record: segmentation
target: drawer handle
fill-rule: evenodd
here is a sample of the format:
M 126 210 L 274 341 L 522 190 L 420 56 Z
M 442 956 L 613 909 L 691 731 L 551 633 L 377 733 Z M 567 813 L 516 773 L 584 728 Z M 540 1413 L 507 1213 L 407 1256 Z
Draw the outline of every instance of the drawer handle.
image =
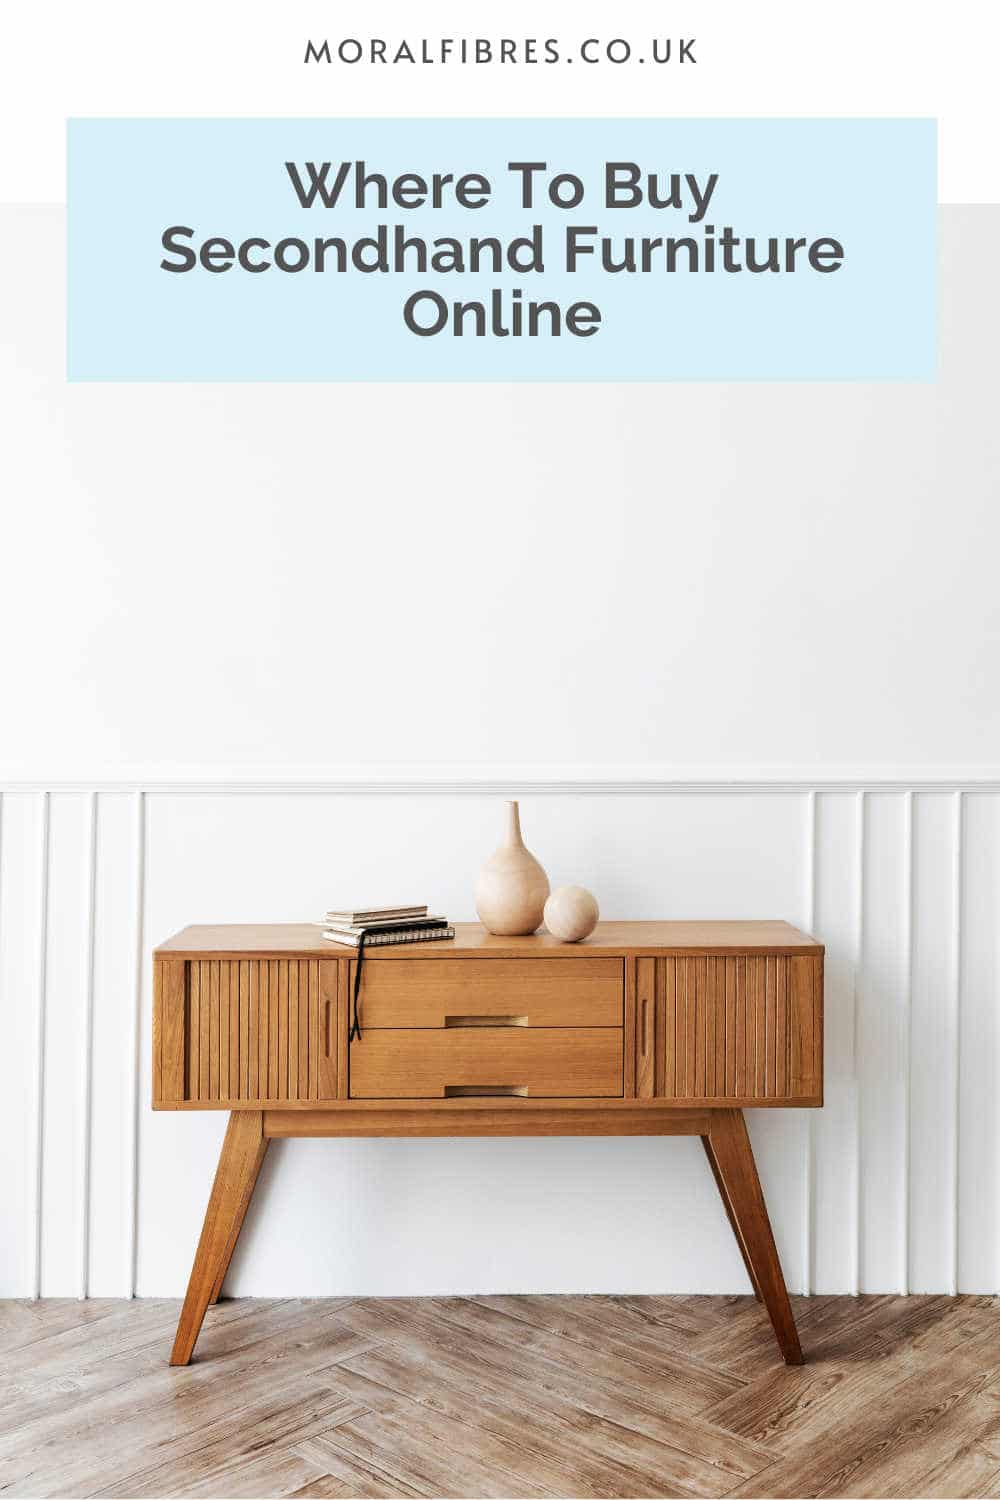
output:
M 443 1092 L 444 1098 L 510 1097 L 528 1097 L 528 1090 L 527 1085 L 484 1084 L 482 1085 L 458 1086 L 445 1085 Z
M 444 1015 L 444 1028 L 497 1027 L 527 1026 L 529 1022 L 527 1015 L 491 1015 L 474 1014 L 470 1015 Z

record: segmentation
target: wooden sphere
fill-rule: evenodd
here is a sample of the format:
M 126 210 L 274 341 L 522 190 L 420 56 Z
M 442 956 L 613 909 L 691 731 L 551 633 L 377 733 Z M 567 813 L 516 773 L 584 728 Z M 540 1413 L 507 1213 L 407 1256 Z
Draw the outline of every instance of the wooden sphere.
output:
M 577 942 L 588 936 L 594 929 L 599 919 L 599 909 L 595 898 L 590 892 L 579 886 L 564 886 L 553 891 L 544 905 L 544 922 L 549 932 L 562 942 Z

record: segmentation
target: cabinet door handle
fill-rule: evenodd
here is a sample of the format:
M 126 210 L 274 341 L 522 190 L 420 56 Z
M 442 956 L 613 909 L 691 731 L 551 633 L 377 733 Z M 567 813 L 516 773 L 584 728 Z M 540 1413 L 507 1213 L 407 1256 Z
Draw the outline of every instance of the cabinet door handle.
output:
M 480 1085 L 445 1085 L 443 1091 L 443 1097 L 448 1098 L 503 1097 L 528 1097 L 528 1089 L 526 1085 L 504 1084 L 484 1084 Z
M 529 1020 L 528 1015 L 499 1015 L 466 1014 L 462 1015 L 444 1015 L 444 1028 L 499 1027 L 528 1026 Z
M 640 1031 L 642 1056 L 646 1058 L 649 1048 L 649 1039 L 648 1016 L 649 1009 L 647 996 L 643 996 L 641 1001 Z

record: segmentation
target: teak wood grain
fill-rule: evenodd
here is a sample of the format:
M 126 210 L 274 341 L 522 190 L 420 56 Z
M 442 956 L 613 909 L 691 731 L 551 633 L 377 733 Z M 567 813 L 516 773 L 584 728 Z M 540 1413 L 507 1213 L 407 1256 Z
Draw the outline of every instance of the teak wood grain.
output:
M 785 921 L 602 921 L 588 938 L 577 944 L 564 944 L 545 932 L 523 937 L 492 935 L 476 923 L 455 923 L 456 939 L 443 943 L 371 950 L 380 962 L 436 961 L 450 955 L 471 954 L 482 957 L 559 957 L 624 956 L 635 953 L 678 954 L 729 952 L 756 953 L 823 953 L 823 946 Z M 154 956 L 182 958 L 266 956 L 316 958 L 349 956 L 351 950 L 324 938 L 321 924 L 303 923 L 295 924 L 221 924 L 188 926 L 156 948 Z
M 707 1135 L 712 1117 L 711 1111 L 682 1109 L 657 1105 L 639 1110 L 607 1108 L 618 1100 L 521 1100 L 518 1110 L 506 1109 L 504 1099 L 486 1096 L 476 1099 L 460 1098 L 447 1101 L 353 1100 L 350 1107 L 333 1112 L 325 1109 L 273 1110 L 264 1111 L 264 1133 L 270 1138 L 309 1137 L 367 1137 L 612 1136 Z
M 365 964 L 362 1020 L 365 1029 L 498 1025 L 519 1025 L 527 1027 L 619 1027 L 623 1024 L 624 986 L 624 960 L 609 958 L 508 960 L 502 963 L 468 957 L 459 963 L 448 959 Z M 351 985 L 356 965 L 350 964 Z M 516 998 L 517 1006 L 512 1012 L 511 999 Z
M 472 925 L 459 925 L 455 942 L 374 950 L 365 958 L 360 997 L 361 1036 L 348 1042 L 355 957 L 310 926 L 188 928 L 155 951 L 152 1098 L 157 1109 L 226 1109 L 232 1112 L 176 1341 L 173 1362 L 188 1362 L 207 1306 L 218 1298 L 269 1139 L 275 1136 L 608 1135 L 699 1134 L 755 1292 L 766 1307 L 786 1363 L 802 1358 L 741 1107 L 816 1107 L 822 1103 L 823 947 L 784 922 L 601 923 L 587 943 L 567 946 L 548 937 L 497 938 Z
M 753 1286 L 767 1308 L 777 1340 L 786 1364 L 803 1364 L 803 1356 L 743 1115 L 739 1110 L 713 1112 L 706 1142 L 707 1149 L 726 1209 Z
M 354 1046 L 350 1066 L 350 1098 L 435 1098 L 460 1097 L 459 1090 L 517 1097 L 558 1097 L 581 1098 L 621 1096 L 623 1085 L 622 1028 L 529 1028 L 517 1026 L 488 1028 L 476 1026 L 462 1029 L 378 1030 L 366 1033 Z
M 822 1086 L 822 968 L 818 958 L 777 955 L 712 955 L 638 960 L 639 979 L 638 1060 L 635 1091 L 638 1097 L 660 1097 L 687 1101 L 708 1099 L 760 1104 L 770 1102 L 812 1104 L 820 1101 Z
M 263 1132 L 263 1118 L 260 1112 L 234 1112 L 230 1117 L 175 1339 L 170 1361 L 174 1365 L 183 1365 L 189 1362 L 208 1304 L 217 1297 L 269 1143 Z

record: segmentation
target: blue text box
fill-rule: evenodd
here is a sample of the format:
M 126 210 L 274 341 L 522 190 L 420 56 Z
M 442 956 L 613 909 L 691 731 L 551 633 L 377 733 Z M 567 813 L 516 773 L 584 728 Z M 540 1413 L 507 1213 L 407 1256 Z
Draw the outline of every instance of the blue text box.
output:
M 931 379 L 935 371 L 936 130 L 932 120 L 170 120 L 74 120 L 69 127 L 69 378 L 77 380 L 447 381 Z M 487 266 L 477 272 L 418 269 L 412 248 L 398 271 L 333 270 L 336 251 L 325 251 L 327 269 L 316 271 L 315 241 L 373 238 L 384 223 L 389 241 L 400 223 L 406 237 L 437 241 L 540 236 L 543 271 Z M 492 185 L 489 203 L 462 207 L 446 185 L 441 207 L 365 204 L 303 207 L 284 163 L 363 162 L 370 174 L 484 174 Z M 812 269 L 804 246 L 793 255 L 794 271 L 724 270 L 719 243 L 728 226 L 740 245 L 729 253 L 738 260 L 752 236 L 763 264 L 774 236 L 784 257 L 788 240 L 839 241 L 844 255 L 836 271 Z M 632 162 L 641 170 L 642 206 L 606 205 L 608 162 Z M 248 265 L 271 259 L 269 270 L 249 270 L 217 247 L 189 270 L 163 270 L 212 238 L 254 243 L 245 253 Z M 648 249 L 649 271 L 604 271 L 599 254 L 606 236 L 614 265 L 647 241 L 680 240 L 669 272 L 664 248 Z M 556 172 L 577 175 L 585 195 L 572 209 L 552 204 L 544 185 Z M 672 175 L 679 174 L 681 207 L 654 208 L 644 198 L 651 173 L 666 198 Z M 291 242 L 311 253 L 304 270 L 277 270 L 273 247 Z M 584 303 L 599 309 L 597 332 L 575 337 L 569 308 Z M 548 173 L 534 173 L 535 203 L 522 205 L 524 173 L 508 170 L 511 162 L 546 162 Z M 536 335 L 527 332 L 530 302 L 556 303 L 561 331 L 554 336 L 552 311 L 540 311 Z M 497 333 L 493 299 L 499 300 L 499 327 L 510 329 L 519 303 L 524 334 Z M 483 334 L 476 307 L 454 318 L 455 302 L 483 304 Z M 715 173 L 713 194 L 699 219 L 698 197 Z M 717 269 L 684 270 L 694 256 L 702 268 L 712 247 Z M 570 230 L 578 251 L 576 270 L 566 266 Z

